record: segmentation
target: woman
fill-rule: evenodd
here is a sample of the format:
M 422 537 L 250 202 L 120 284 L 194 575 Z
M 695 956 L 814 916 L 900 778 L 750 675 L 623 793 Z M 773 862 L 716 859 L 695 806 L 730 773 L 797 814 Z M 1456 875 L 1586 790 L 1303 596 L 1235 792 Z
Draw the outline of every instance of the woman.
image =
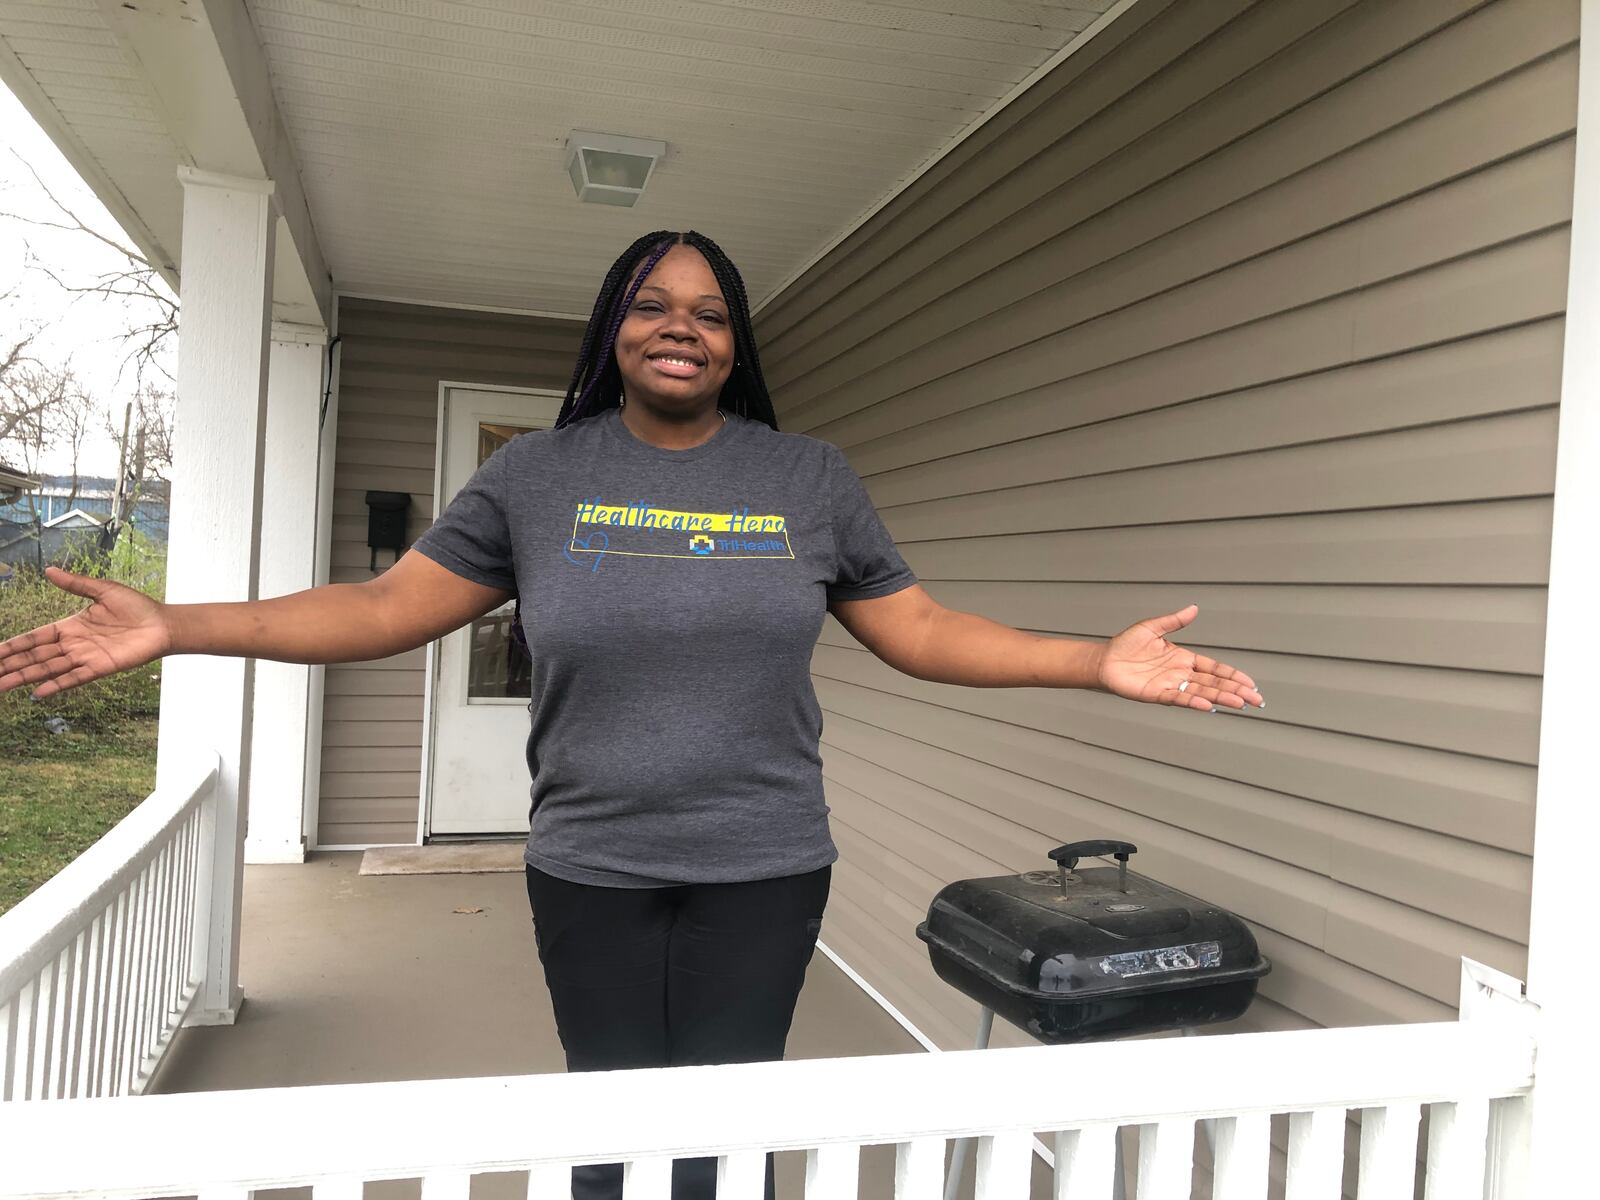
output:
M 808 670 L 825 609 L 889 666 L 923 679 L 977 686 L 1082 687 L 1202 711 L 1264 703 L 1248 676 L 1164 640 L 1196 617 L 1195 606 L 1134 625 L 1105 645 L 1037 636 L 939 605 L 917 584 L 840 450 L 818 439 L 779 433 L 759 363 L 741 278 L 722 252 L 699 233 L 641 237 L 617 260 L 599 293 L 557 427 L 517 437 L 491 455 L 437 521 L 389 571 L 371 580 L 247 603 L 162 605 L 118 585 L 53 570 L 52 582 L 95 602 L 77 615 L 0 644 L 0 691 L 34 683 L 36 699 L 169 653 L 214 653 L 311 663 L 379 659 L 433 640 L 518 596 L 521 627 L 532 649 L 531 822 L 525 869 L 539 950 L 570 1070 L 720 1063 L 781 1058 L 796 998 L 820 927 L 835 850 L 828 832 L 818 749 L 822 721 Z M 711 1196 L 715 1185 L 712 1159 L 677 1163 L 674 1196 Z M 575 1197 L 620 1196 L 619 1166 L 575 1169 Z

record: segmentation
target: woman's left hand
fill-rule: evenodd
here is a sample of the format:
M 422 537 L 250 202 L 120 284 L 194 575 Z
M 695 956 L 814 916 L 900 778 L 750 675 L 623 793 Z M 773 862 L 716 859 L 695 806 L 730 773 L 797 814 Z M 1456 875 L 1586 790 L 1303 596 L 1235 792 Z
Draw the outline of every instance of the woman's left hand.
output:
M 1199 613 L 1198 605 L 1191 605 L 1174 613 L 1138 622 L 1116 636 L 1104 648 L 1099 668 L 1099 684 L 1108 691 L 1131 700 L 1180 706 L 1206 711 L 1222 708 L 1242 710 L 1249 706 L 1264 707 L 1264 700 L 1249 676 L 1229 666 L 1170 643 L 1166 636 L 1190 624 Z

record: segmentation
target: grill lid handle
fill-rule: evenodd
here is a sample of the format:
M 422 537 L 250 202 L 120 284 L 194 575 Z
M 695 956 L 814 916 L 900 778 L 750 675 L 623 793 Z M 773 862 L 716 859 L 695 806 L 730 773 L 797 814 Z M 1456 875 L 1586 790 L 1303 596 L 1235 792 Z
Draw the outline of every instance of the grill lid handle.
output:
M 1087 840 L 1061 845 L 1049 851 L 1048 857 L 1060 865 L 1062 891 L 1066 891 L 1066 875 L 1075 868 L 1080 858 L 1108 855 L 1113 855 L 1119 864 L 1119 891 L 1126 893 L 1127 862 L 1130 856 L 1137 852 L 1137 847 L 1131 843 L 1113 840 Z

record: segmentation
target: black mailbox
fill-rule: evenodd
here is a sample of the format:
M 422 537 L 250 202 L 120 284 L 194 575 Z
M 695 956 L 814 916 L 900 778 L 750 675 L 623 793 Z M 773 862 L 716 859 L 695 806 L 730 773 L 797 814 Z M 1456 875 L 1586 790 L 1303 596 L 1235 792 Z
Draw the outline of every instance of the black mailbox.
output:
M 369 510 L 368 545 L 371 551 L 369 568 L 376 571 L 376 550 L 380 548 L 393 550 L 396 560 L 405 548 L 405 527 L 410 498 L 408 493 L 368 490 L 364 498 Z

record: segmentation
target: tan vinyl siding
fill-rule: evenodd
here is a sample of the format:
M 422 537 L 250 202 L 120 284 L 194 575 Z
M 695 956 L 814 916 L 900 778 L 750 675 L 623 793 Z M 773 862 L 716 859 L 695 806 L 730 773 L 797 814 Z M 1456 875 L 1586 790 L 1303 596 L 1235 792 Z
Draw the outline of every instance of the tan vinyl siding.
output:
M 407 491 L 412 496 L 407 525 L 408 545 L 432 523 L 439 382 L 564 389 L 575 358 L 582 327 L 577 323 L 345 298 L 340 303 L 340 391 L 332 518 L 331 583 L 370 579 L 365 490 Z M 326 670 L 318 845 L 347 845 L 415 841 L 420 782 L 425 650 L 419 649 L 381 661 L 331 665 Z M 379 572 L 391 564 L 391 554 L 379 552 Z
M 909 562 L 940 601 L 1034 631 L 1103 638 L 1138 617 L 1200 603 L 1189 645 L 1246 667 L 1270 696 L 1267 711 L 1219 719 L 1076 692 L 962 689 L 920 682 L 884 667 L 830 620 L 814 657 L 829 800 L 842 855 L 826 936 L 831 945 L 942 1046 L 968 1044 L 976 1008 L 936 979 L 913 932 L 936 888 L 956 878 L 1035 867 L 1059 840 L 1120 834 L 1140 844 L 1135 866 L 1241 912 L 1276 965 L 1244 1027 L 1279 1028 L 1441 1018 L 1452 1012 L 1463 953 L 1520 975 L 1525 965 L 1536 745 L 1576 106 L 1577 6 L 1560 0 L 1142 2 L 845 241 L 757 319 L 782 426 L 843 445 Z

